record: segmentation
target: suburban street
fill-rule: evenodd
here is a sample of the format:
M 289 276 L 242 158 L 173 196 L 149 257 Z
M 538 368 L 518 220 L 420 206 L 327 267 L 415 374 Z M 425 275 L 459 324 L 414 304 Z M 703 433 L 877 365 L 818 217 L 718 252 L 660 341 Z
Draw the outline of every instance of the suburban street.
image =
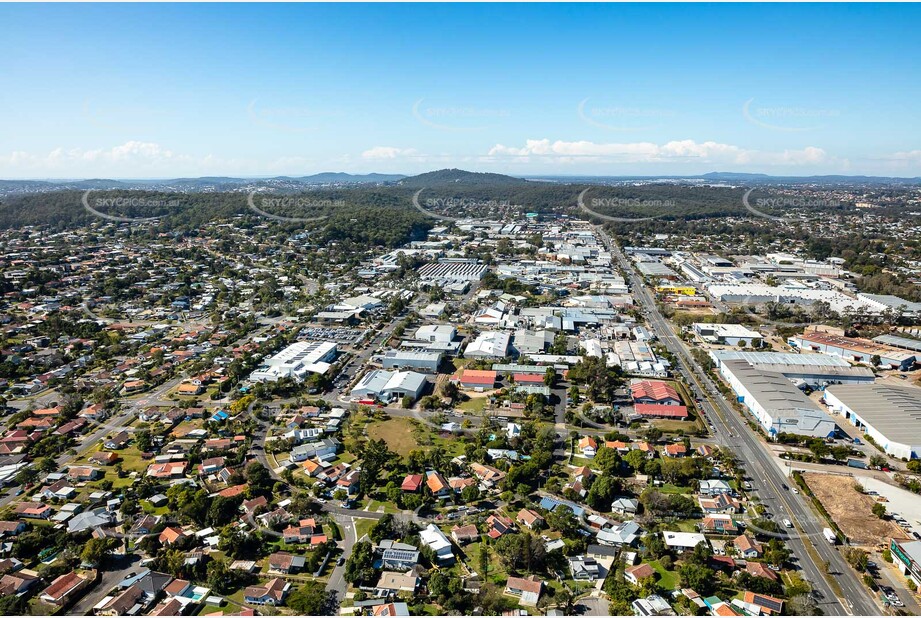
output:
M 599 225 L 598 232 L 623 270 L 629 274 L 633 294 L 640 301 L 659 340 L 681 361 L 678 369 L 688 382 L 696 385 L 704 395 L 702 406 L 707 419 L 713 425 L 715 441 L 732 449 L 744 464 L 761 501 L 772 509 L 775 515 L 789 518 L 801 534 L 788 536 L 785 541 L 797 558 L 806 579 L 813 587 L 815 600 L 824 613 L 838 615 L 875 615 L 882 611 L 871 598 L 869 592 L 836 549 L 827 544 L 822 535 L 822 525 L 802 497 L 781 489 L 786 484 L 786 478 L 775 462 L 773 454 L 722 396 L 710 378 L 690 353 L 682 340 L 677 337 L 656 307 L 654 299 L 619 248 Z M 829 571 L 843 594 L 838 595 L 808 549 L 807 544 L 829 565 Z

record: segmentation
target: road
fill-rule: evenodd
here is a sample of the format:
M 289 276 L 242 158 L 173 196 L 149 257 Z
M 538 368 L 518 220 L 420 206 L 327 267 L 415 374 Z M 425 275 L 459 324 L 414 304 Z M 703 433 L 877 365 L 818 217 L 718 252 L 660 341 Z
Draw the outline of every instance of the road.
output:
M 837 551 L 823 540 L 821 534 L 822 526 L 802 497 L 781 489 L 786 484 L 786 477 L 776 464 L 773 455 L 745 422 L 723 397 L 711 379 L 695 360 L 682 340 L 676 336 L 657 308 L 653 297 L 620 249 L 600 226 L 595 229 L 624 272 L 628 274 L 633 293 L 645 310 L 647 319 L 660 340 L 679 361 L 677 368 L 685 379 L 705 395 L 701 406 L 707 419 L 712 425 L 716 442 L 729 447 L 743 463 L 761 500 L 779 517 L 786 517 L 793 521 L 801 536 L 791 535 L 785 542 L 797 558 L 806 580 L 810 582 L 819 607 L 827 614 L 840 615 L 878 615 L 881 610 L 872 599 L 869 592 Z M 826 561 L 844 598 L 839 598 L 826 578 L 823 568 L 818 565 L 807 549 L 807 542 L 822 560 Z
M 348 517 L 334 516 L 341 526 L 343 533 L 343 538 L 341 546 L 343 550 L 342 556 L 346 561 L 351 554 L 352 548 L 357 541 L 356 534 L 356 528 L 354 520 Z M 347 583 L 344 578 L 345 572 L 345 563 L 341 566 L 335 566 L 330 576 L 326 587 L 326 591 L 335 593 L 338 602 L 341 604 L 344 598 L 347 587 Z

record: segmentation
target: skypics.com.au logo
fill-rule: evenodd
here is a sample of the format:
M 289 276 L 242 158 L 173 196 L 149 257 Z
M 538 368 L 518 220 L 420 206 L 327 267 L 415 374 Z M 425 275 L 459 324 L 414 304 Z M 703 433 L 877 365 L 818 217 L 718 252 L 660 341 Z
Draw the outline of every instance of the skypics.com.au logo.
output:
M 823 128 L 828 119 L 840 117 L 841 111 L 834 109 L 824 109 L 782 106 L 772 106 L 759 107 L 753 106 L 756 98 L 752 97 L 743 104 L 742 113 L 746 120 L 760 127 L 775 131 L 788 132 L 803 132 L 819 130 Z
M 618 131 L 625 132 L 650 130 L 660 126 L 662 119 L 676 117 L 675 111 L 637 107 L 589 105 L 590 98 L 585 98 L 577 105 L 577 114 L 582 121 L 592 126 L 611 131 Z
M 106 198 L 101 197 L 90 200 L 91 190 L 86 190 L 82 196 L 81 203 L 86 211 L 99 218 L 118 223 L 148 223 L 157 221 L 164 215 L 139 217 L 134 217 L 109 214 L 98 209 L 135 209 L 145 211 L 168 208 L 173 209 L 179 205 L 179 200 L 174 199 L 168 200 L 142 197 L 138 196 Z
M 622 207 L 628 207 L 632 208 L 641 207 L 674 207 L 676 203 L 672 200 L 643 200 L 636 198 L 596 198 L 591 200 L 592 206 L 591 208 L 585 204 L 585 195 L 590 189 L 586 188 L 580 193 L 577 199 L 577 204 L 582 211 L 596 218 L 611 222 L 622 223 L 632 223 L 652 220 L 662 216 L 632 218 L 607 215 L 598 212 L 593 208 Z
M 483 130 L 495 125 L 497 121 L 509 118 L 511 114 L 508 110 L 492 108 L 485 108 L 470 106 L 446 106 L 424 105 L 425 99 L 420 97 L 412 107 L 412 114 L 415 119 L 424 125 L 444 131 L 476 131 Z
M 285 216 L 274 214 L 265 210 L 299 210 L 322 209 L 333 207 L 340 207 L 345 204 L 344 200 L 315 199 L 311 198 L 297 197 L 259 196 L 259 206 L 256 205 L 256 192 L 250 192 L 246 201 L 250 210 L 263 217 L 284 223 L 307 223 L 321 221 L 327 219 L 330 215 L 323 215 L 308 217 Z

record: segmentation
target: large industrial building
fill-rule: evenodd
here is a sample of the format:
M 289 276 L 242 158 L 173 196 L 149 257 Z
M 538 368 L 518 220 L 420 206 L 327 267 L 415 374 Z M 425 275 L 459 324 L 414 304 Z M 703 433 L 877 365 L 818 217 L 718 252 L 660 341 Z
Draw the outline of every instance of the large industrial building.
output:
M 692 326 L 695 333 L 707 342 L 733 346 L 737 346 L 742 342 L 748 346 L 760 345 L 763 338 L 761 334 L 751 330 L 742 325 L 738 324 L 694 323 Z
M 310 373 L 325 374 L 330 368 L 330 361 L 334 360 L 337 352 L 337 345 L 331 342 L 319 341 L 303 341 L 294 343 L 275 355 L 265 360 L 250 376 L 250 381 L 259 382 L 276 381 L 283 378 L 290 378 L 301 381 Z
M 388 350 L 380 358 L 383 369 L 394 370 L 392 369 L 401 370 L 424 371 L 430 373 L 436 373 L 441 362 L 442 356 L 441 352 L 402 350 Z
M 881 366 L 904 371 L 912 369 L 916 362 L 916 356 L 913 352 L 876 342 L 868 339 L 844 337 L 827 333 L 813 332 L 794 336 L 788 342 L 803 350 L 838 356 L 855 363 L 871 364 L 874 356 L 878 356 Z
M 847 361 L 840 357 L 814 353 L 801 353 L 748 352 L 739 350 L 712 350 L 710 355 L 721 374 L 726 378 L 723 362 L 734 360 L 743 360 L 758 369 L 779 373 L 799 387 L 806 386 L 815 389 L 821 389 L 834 384 L 872 384 L 875 380 L 875 374 L 867 367 L 852 367 Z
M 829 408 L 839 413 L 869 436 L 891 456 L 907 459 L 921 458 L 921 389 L 914 387 L 883 384 L 864 385 L 839 385 L 826 388 L 824 397 Z
M 724 360 L 721 364 L 721 372 L 740 402 L 746 407 L 770 437 L 774 438 L 777 434 L 785 433 L 820 438 L 833 437 L 837 431 L 836 423 L 783 374 L 754 367 L 746 360 Z
M 511 337 L 508 333 L 495 331 L 487 331 L 481 333 L 476 339 L 468 344 L 464 353 L 465 357 L 470 358 L 479 358 L 500 359 L 506 357 L 509 352 L 509 346 Z
M 896 565 L 904 576 L 910 578 L 917 590 L 921 590 L 921 541 L 914 540 L 912 541 L 896 539 L 890 539 L 890 543 L 889 548 Z
M 419 398 L 426 385 L 426 379 L 423 374 L 405 371 L 394 372 L 382 370 L 372 370 L 365 374 L 359 382 L 350 392 L 353 397 L 376 399 L 387 402 L 396 400 L 408 396 L 415 400 Z

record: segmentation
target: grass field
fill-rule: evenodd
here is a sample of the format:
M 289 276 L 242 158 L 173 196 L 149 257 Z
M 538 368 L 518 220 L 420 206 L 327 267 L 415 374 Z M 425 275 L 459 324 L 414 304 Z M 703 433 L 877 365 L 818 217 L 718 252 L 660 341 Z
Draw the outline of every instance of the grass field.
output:
M 367 519 L 361 518 L 362 519 L 356 518 L 355 520 L 356 538 L 360 540 L 364 535 L 369 533 L 370 529 L 376 524 L 376 520 Z
M 381 439 L 386 442 L 390 450 L 397 453 L 403 457 L 407 456 L 411 450 L 418 448 L 418 444 L 414 436 L 414 426 L 408 418 L 392 418 L 388 420 L 369 423 L 366 428 L 367 435 L 373 439 Z
M 649 563 L 659 574 L 659 583 L 664 589 L 675 590 L 678 584 L 678 576 L 674 572 L 665 570 L 663 566 L 657 561 L 653 561 Z
M 473 397 L 459 404 L 457 408 L 467 413 L 482 413 L 488 402 L 488 397 Z

